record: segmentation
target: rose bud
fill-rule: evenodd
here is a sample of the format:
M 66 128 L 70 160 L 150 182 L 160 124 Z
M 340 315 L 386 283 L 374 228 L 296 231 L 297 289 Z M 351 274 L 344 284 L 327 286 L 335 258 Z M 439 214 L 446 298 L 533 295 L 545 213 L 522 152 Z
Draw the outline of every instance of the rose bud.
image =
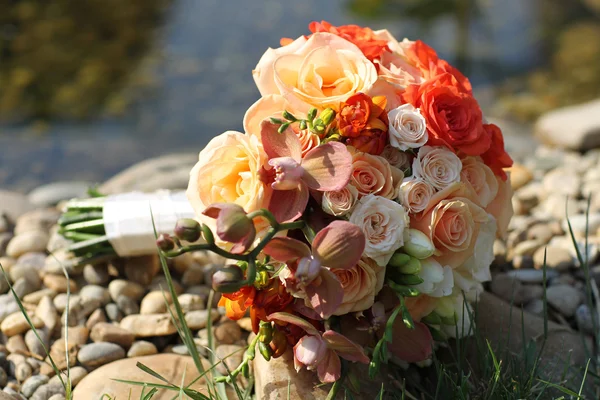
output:
M 172 250 L 175 248 L 175 244 L 172 238 L 169 234 L 160 234 L 157 239 L 156 242 L 158 248 L 164 252 L 167 252 Z
M 242 207 L 236 204 L 224 203 L 217 203 L 208 207 L 203 213 L 209 217 L 217 219 L 217 234 L 220 239 L 235 244 L 230 251 L 234 254 L 243 254 L 250 248 L 253 243 L 256 236 L 256 229 L 252 220 L 248 218 L 246 213 Z
M 425 259 L 431 257 L 435 251 L 435 247 L 429 237 L 422 232 L 416 229 L 408 229 L 409 239 L 404 243 L 403 250 L 408 254 L 419 259 Z
M 201 230 L 200 225 L 196 220 L 189 218 L 182 218 L 177 221 L 174 231 L 175 236 L 180 239 L 189 242 L 195 242 L 200 239 L 201 234 Z
M 215 291 L 223 293 L 232 293 L 237 291 L 244 286 L 244 273 L 240 267 L 234 264 L 230 264 L 217 268 L 212 277 L 212 287 Z

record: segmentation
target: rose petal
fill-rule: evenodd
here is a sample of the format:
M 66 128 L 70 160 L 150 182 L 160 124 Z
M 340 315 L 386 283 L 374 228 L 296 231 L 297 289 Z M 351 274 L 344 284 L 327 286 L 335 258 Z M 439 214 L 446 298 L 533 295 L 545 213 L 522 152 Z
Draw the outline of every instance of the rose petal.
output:
M 319 259 L 323 265 L 333 269 L 349 269 L 355 266 L 361 257 L 363 253 L 366 243 L 365 236 L 359 227 L 351 223 L 344 221 L 334 221 L 325 228 L 318 232 L 314 239 L 312 244 L 313 252 Z
M 322 336 L 327 343 L 330 349 L 334 350 L 341 357 L 349 361 L 358 362 L 368 364 L 370 360 L 365 353 L 363 348 L 349 339 L 335 331 L 329 330 L 324 332 Z
M 279 126 L 274 124 L 268 120 L 264 120 L 261 124 L 261 140 L 265 152 L 270 159 L 281 157 L 291 157 L 299 162 L 301 159 L 302 150 L 300 141 L 295 133 L 291 129 L 287 129 L 282 133 L 278 133 Z
M 318 279 L 306 287 L 305 292 L 314 310 L 318 313 L 321 318 L 326 319 L 330 317 L 340 305 L 342 303 L 344 293 L 341 284 L 335 274 L 323 267 L 320 275 L 320 282 L 318 286 L 315 283 Z
M 279 261 L 287 262 L 289 261 L 296 260 L 303 257 L 309 257 L 311 254 L 309 247 L 301 241 L 287 237 L 275 237 L 267 244 L 263 250 L 263 253 L 270 256 Z
M 261 125 L 262 121 L 274 116 L 280 115 L 283 110 L 289 110 L 290 106 L 281 95 L 275 94 L 271 94 L 260 98 L 246 112 L 243 119 L 243 127 L 246 134 L 259 136 L 261 131 Z
M 393 338 L 392 343 L 388 344 L 388 348 L 394 355 L 407 362 L 419 362 L 430 358 L 432 354 L 432 350 L 433 340 L 430 332 L 426 325 L 420 322 L 414 322 L 415 328 L 411 329 L 405 325 L 401 318 L 396 318 L 393 327 Z
M 278 222 L 283 223 L 293 221 L 301 217 L 308 203 L 309 197 L 309 191 L 305 184 L 301 184 L 298 190 L 274 190 L 270 200 L 268 208 Z
M 352 156 L 344 144 L 337 142 L 330 142 L 310 150 L 303 159 L 301 164 L 305 171 L 303 179 L 310 188 L 322 191 L 331 191 L 340 190 L 348 184 L 352 171 Z
M 267 316 L 268 321 L 277 321 L 286 322 L 292 324 L 301 328 L 311 335 L 320 336 L 319 331 L 315 327 L 305 320 L 297 316 L 288 313 L 282 312 L 276 312 Z
M 324 383 L 331 383 L 336 381 L 340 378 L 341 374 L 341 362 L 339 356 L 333 351 L 328 351 L 327 356 L 322 360 L 318 366 L 317 370 L 318 376 L 320 381 Z

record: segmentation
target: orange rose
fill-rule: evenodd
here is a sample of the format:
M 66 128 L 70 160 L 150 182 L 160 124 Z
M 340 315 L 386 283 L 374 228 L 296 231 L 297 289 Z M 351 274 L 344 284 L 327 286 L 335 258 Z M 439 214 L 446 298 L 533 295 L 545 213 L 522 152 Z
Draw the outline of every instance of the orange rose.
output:
M 347 137 L 355 137 L 359 136 L 361 131 L 365 128 L 369 120 L 373 103 L 370 97 L 363 93 L 357 93 L 346 100 L 340 107 L 340 111 L 338 115 L 338 127 L 341 135 Z
M 379 96 L 372 98 L 363 93 L 356 93 L 340 106 L 340 111 L 337 118 L 338 122 L 338 128 L 341 135 L 348 138 L 346 143 L 366 153 L 377 155 L 381 154 L 388 142 L 388 125 L 389 123 L 385 109 L 387 101 L 384 96 Z
M 490 135 L 486 133 L 483 127 L 481 110 L 477 102 L 472 95 L 462 90 L 461 85 L 451 73 L 443 73 L 419 85 L 410 85 L 402 96 L 405 101 L 420 109 L 426 119 L 429 136 L 428 145 L 446 146 L 456 151 L 461 151 L 468 155 L 480 155 L 484 153 L 490 148 L 491 142 Z
M 483 127 L 485 132 L 490 136 L 491 142 L 490 148 L 484 153 L 481 156 L 486 165 L 488 165 L 496 175 L 501 177 L 503 180 L 507 180 L 507 176 L 503 169 L 513 166 L 513 161 L 506 151 L 505 151 L 502 133 L 499 127 L 493 124 L 484 124 Z
M 337 27 L 334 26 L 328 22 L 324 21 L 318 22 L 314 21 L 309 24 L 310 31 L 314 33 L 321 32 L 328 32 L 341 37 L 354 44 L 362 51 L 366 58 L 372 61 L 379 58 L 387 51 L 389 51 L 386 40 L 378 39 L 374 32 L 369 28 L 365 27 L 365 28 L 355 25 L 345 25 Z

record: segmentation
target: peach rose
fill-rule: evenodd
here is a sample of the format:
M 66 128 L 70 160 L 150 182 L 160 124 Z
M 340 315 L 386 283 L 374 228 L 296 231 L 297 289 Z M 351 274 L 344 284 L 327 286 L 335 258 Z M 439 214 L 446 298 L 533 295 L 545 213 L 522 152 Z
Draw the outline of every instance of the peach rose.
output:
M 483 208 L 487 207 L 496 196 L 498 192 L 498 181 L 493 171 L 478 158 L 476 157 L 467 157 L 461 160 L 463 167 L 460 174 L 462 182 L 470 185 L 478 197 L 478 202 Z
M 257 136 L 246 135 L 238 132 L 228 131 L 212 139 L 199 155 L 199 160 L 191 171 L 187 194 L 188 200 L 198 216 L 210 205 L 214 203 L 234 203 L 243 207 L 246 212 L 251 212 L 268 206 L 272 192 L 270 187 L 260 180 L 260 171 L 265 162 L 267 157 Z
M 431 185 L 421 178 L 406 178 L 401 185 L 398 198 L 401 204 L 411 213 L 418 213 L 424 210 L 428 205 L 434 193 L 434 189 Z
M 455 153 L 444 147 L 438 147 L 424 146 L 419 149 L 417 158 L 413 162 L 413 176 L 421 178 L 432 185 L 436 190 L 442 190 L 454 183 L 460 181 L 460 173 L 462 169 L 462 162 Z
M 481 283 L 492 279 L 490 267 L 494 259 L 493 244 L 496 238 L 497 226 L 495 218 L 490 215 L 487 223 L 481 225 L 472 256 L 464 262 L 461 266 L 454 270 L 455 284 L 463 291 L 468 293 L 474 290 L 479 291 L 482 287 Z
M 375 67 L 364 55 L 357 46 L 348 41 L 330 33 L 314 33 L 309 39 L 301 37 L 289 44 L 277 49 L 269 49 L 261 58 L 253 73 L 254 78 L 261 95 L 280 94 L 297 110 L 306 112 L 312 107 L 323 109 L 330 107 L 337 107 L 349 97 L 357 92 L 368 92 L 377 80 L 377 72 Z
M 376 262 L 368 258 L 362 258 L 355 266 L 350 269 L 336 269 L 331 271 L 336 275 L 342 286 L 344 293 L 343 302 L 332 315 L 343 315 L 352 312 L 364 311 L 373 305 L 375 297 L 379 292 L 383 286 L 385 274 L 385 267 L 378 266 Z
M 361 198 L 350 216 L 348 221 L 360 227 L 366 238 L 366 243 L 364 254 L 376 261 L 378 265 L 385 266 L 398 248 L 402 247 L 408 234 L 409 219 L 408 215 L 402 205 L 383 197 L 371 194 Z
M 346 187 L 338 191 L 329 191 L 323 193 L 322 202 L 322 207 L 325 212 L 331 215 L 338 216 L 342 216 L 352 211 L 358 199 L 358 191 L 353 185 L 347 185 Z
M 472 256 L 477 238 L 482 224 L 488 222 L 488 213 L 468 197 L 459 197 L 469 193 L 462 184 L 455 184 L 456 188 L 442 200 L 434 197 L 430 203 L 431 207 L 427 208 L 423 214 L 414 216 L 411 221 L 411 227 L 420 230 L 428 236 L 436 248 L 434 259 L 444 266 L 448 265 L 454 269 L 458 267 Z
M 351 177 L 350 184 L 356 187 L 360 196 L 371 194 L 382 196 L 389 199 L 393 199 L 397 197 L 398 190 L 404 176 L 403 172 L 391 165 L 382 157 L 350 149 L 353 154 L 353 164 L 352 162 L 353 171 Z
M 386 145 L 383 151 L 380 156 L 387 160 L 390 164 L 390 165 L 399 169 L 404 170 L 410 167 L 412 163 L 413 157 L 410 153 L 401 151 L 398 149 L 390 145 Z
M 496 218 L 497 226 L 497 236 L 500 238 L 506 238 L 509 223 L 514 213 L 511 199 L 513 194 L 513 191 L 511 186 L 510 173 L 507 171 L 507 179 L 503 181 L 502 177 L 497 177 L 498 185 L 498 193 L 494 200 L 487 206 L 486 211 Z

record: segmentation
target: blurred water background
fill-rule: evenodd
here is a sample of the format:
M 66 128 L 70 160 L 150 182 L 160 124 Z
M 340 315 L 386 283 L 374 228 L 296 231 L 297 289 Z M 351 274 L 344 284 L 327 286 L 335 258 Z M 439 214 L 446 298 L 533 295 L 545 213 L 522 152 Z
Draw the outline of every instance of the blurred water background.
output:
M 301 0 L 0 0 L 0 188 L 28 190 L 48 181 L 79 179 L 97 183 L 139 160 L 176 151 L 199 151 L 212 137 L 226 130 L 240 130 L 243 113 L 259 96 L 250 73 L 267 46 L 278 47 L 280 37 L 295 37 L 308 33 L 307 26 L 311 20 L 326 20 L 336 24 L 359 24 L 388 29 L 398 38 L 422 39 L 469 76 L 486 114 L 528 123 L 548 109 L 600 97 L 600 0 Z

